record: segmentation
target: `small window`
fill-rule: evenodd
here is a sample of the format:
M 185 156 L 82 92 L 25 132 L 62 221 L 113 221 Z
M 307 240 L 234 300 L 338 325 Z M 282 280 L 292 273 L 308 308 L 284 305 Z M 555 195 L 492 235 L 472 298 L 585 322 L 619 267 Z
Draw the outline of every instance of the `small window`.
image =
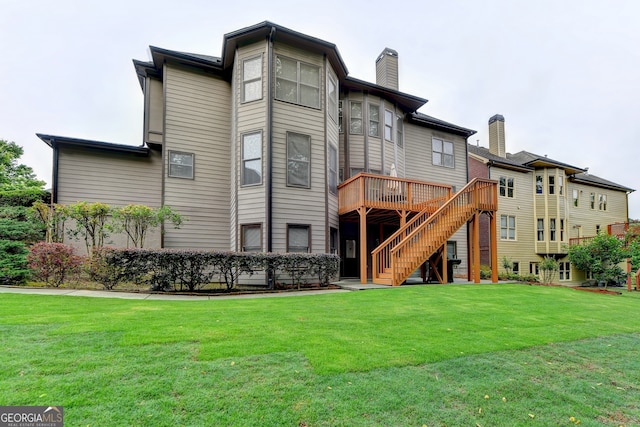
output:
M 287 135 L 287 186 L 310 188 L 311 147 L 311 140 L 309 136 L 288 132 Z
M 579 193 L 577 189 L 574 189 L 572 193 L 573 193 L 573 203 L 574 207 L 578 207 L 579 205 Z
M 308 64 L 288 58 L 277 56 L 275 65 L 276 81 L 275 97 L 276 99 L 314 108 L 320 108 L 320 67 Z
M 555 194 L 555 176 L 549 176 L 548 179 L 548 185 L 549 193 L 547 193 L 551 195 Z
M 515 216 L 505 215 L 501 215 L 500 220 L 500 240 L 515 240 L 516 236 L 516 231 L 515 229 L 516 225 L 516 221 Z
M 168 173 L 169 177 L 183 178 L 188 179 L 194 179 L 194 154 L 190 153 L 185 153 L 169 151 L 169 169 Z
M 241 225 L 241 246 L 243 252 L 260 252 L 262 249 L 262 239 L 261 224 L 252 224 L 248 225 Z
M 339 133 L 343 133 L 344 132 L 343 125 L 343 102 L 341 99 L 338 103 L 338 125 Z
M 247 102 L 257 100 L 262 98 L 262 57 L 255 57 L 257 58 L 248 59 L 243 62 L 243 102 Z
M 457 242 L 455 241 L 447 241 L 447 259 L 458 259 L 457 252 Z
M 554 218 L 550 218 L 549 221 L 550 241 L 556 241 L 556 219 Z
M 397 125 L 396 127 L 397 129 L 397 143 L 398 147 L 403 147 L 403 118 L 399 116 L 398 116 L 396 121 Z
M 600 226 L 598 223 L 595 227 L 596 233 L 597 234 L 601 233 L 600 232 L 601 227 Z
M 336 80 L 334 76 L 330 73 L 327 79 L 327 104 L 328 115 L 336 122 L 338 115 L 338 85 Z
M 543 194 L 543 176 L 541 175 L 536 175 L 536 194 Z
M 499 192 L 500 196 L 504 197 L 513 198 L 514 196 L 514 179 L 502 176 L 499 176 Z
M 287 252 L 297 252 L 306 253 L 310 252 L 310 225 L 287 225 Z
M 539 264 L 536 262 L 531 262 L 530 265 L 530 274 L 539 275 Z
M 329 151 L 328 155 L 329 157 L 328 162 L 329 174 L 328 179 L 329 189 L 332 194 L 337 194 L 338 174 L 338 161 L 337 150 L 333 144 L 329 144 Z
M 595 193 L 590 193 L 590 209 L 594 210 L 595 208 Z
M 560 262 L 558 263 L 559 271 L 559 280 L 562 281 L 567 281 L 571 280 L 570 275 L 571 267 L 570 262 Z
M 512 264 L 512 270 L 513 274 L 518 275 L 519 275 L 519 262 L 515 261 L 513 261 Z
M 242 140 L 242 160 L 241 181 L 243 186 L 262 184 L 262 161 L 261 157 L 262 153 L 262 136 L 261 132 L 252 133 L 243 135 Z
M 330 227 L 330 253 L 333 254 L 338 254 L 338 246 L 339 242 L 338 229 L 334 228 L 335 227 Z
M 542 218 L 538 218 L 537 221 L 537 241 L 544 241 L 544 219 Z
M 606 211 L 607 209 L 607 198 L 605 194 L 599 194 L 598 197 L 598 209 L 602 211 Z
M 558 182 L 559 195 L 564 195 L 564 176 L 560 176 Z
M 351 105 L 350 114 L 350 127 L 349 134 L 363 134 L 362 124 L 363 120 L 362 107 L 362 103 L 358 102 L 351 102 L 350 107 Z
M 433 138 L 432 141 L 432 163 L 435 165 L 447 167 L 452 168 L 454 167 L 454 158 L 453 143 L 449 141 Z
M 564 219 L 560 219 L 560 241 L 563 242 L 565 241 L 564 233 L 565 231 L 565 223 Z
M 392 141 L 393 123 L 393 114 L 390 110 L 385 110 L 385 140 Z
M 374 137 L 379 137 L 379 124 L 380 120 L 379 115 L 379 106 L 375 105 L 369 104 L 369 126 L 368 135 Z

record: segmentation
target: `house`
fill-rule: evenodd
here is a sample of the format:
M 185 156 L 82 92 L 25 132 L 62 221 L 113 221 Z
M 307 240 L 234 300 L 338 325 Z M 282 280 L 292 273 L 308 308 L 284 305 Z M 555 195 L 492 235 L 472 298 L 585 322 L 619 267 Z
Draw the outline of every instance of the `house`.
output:
M 513 154 L 506 152 L 505 121 L 503 116 L 497 114 L 489 119 L 489 148 L 469 144 L 469 176 L 486 178 L 498 181 L 499 207 L 497 213 L 499 228 L 496 232 L 499 267 L 504 272 L 502 260 L 505 258 L 512 263 L 513 272 L 523 274 L 538 274 L 538 263 L 546 256 L 554 257 L 559 263 L 558 280 L 564 283 L 580 283 L 586 279 L 585 273 L 572 267 L 567 257 L 568 246 L 578 239 L 592 237 L 602 231 L 606 233 L 609 225 L 628 222 L 628 194 L 634 190 L 590 174 L 586 168 L 578 167 L 540 155 L 525 151 Z M 481 224 L 481 263 L 490 265 L 486 240 L 490 237 L 488 227 Z
M 417 112 L 428 100 L 398 90 L 398 53 L 386 47 L 376 60 L 376 84 L 351 77 L 336 45 L 269 22 L 265 22 L 224 35 L 220 58 L 150 47 L 152 61 L 132 61 L 144 95 L 144 143 L 137 147 L 41 134 L 37 135 L 53 149 L 53 200 L 57 203 L 72 203 L 78 200 L 99 201 L 115 205 L 142 203 L 152 206 L 170 205 L 188 219 L 179 230 L 167 228 L 155 245 L 170 248 L 200 248 L 241 251 L 339 253 L 342 258 L 342 276 L 398 285 L 429 258 L 433 267 L 441 266 L 436 278 L 445 282 L 448 274 L 441 261 L 450 258 L 459 259 L 458 274 L 469 274 L 467 221 L 475 219 L 480 212 L 495 212 L 495 184 L 482 179 L 468 187 L 467 140 L 475 131 Z M 436 216 L 430 215 L 444 205 L 452 206 Z M 388 237 L 396 239 L 374 252 Z M 382 277 L 398 270 L 397 278 Z M 436 223 L 437 233 L 425 232 Z

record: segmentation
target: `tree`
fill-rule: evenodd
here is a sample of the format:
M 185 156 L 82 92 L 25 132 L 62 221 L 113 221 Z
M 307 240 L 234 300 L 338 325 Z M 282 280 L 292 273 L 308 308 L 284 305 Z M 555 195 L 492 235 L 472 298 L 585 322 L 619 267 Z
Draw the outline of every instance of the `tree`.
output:
M 99 202 L 90 203 L 86 202 L 78 202 L 68 206 L 68 214 L 70 218 L 76 221 L 76 227 L 67 231 L 73 237 L 81 236 L 84 240 L 89 258 L 91 258 L 94 250 L 103 246 L 104 240 L 108 236 L 106 224 L 112 208 L 109 205 Z
M 179 228 L 183 220 L 180 214 L 172 210 L 169 206 L 165 206 L 158 208 L 153 208 L 143 205 L 131 205 L 120 208 L 116 208 L 112 210 L 113 222 L 110 228 L 115 232 L 126 232 L 134 247 L 139 248 L 143 248 L 149 228 L 154 228 L 166 222 L 171 222 L 175 228 Z
M 579 245 L 570 246 L 568 252 L 568 256 L 571 263 L 580 270 L 587 272 L 592 272 L 593 278 L 600 282 L 604 282 L 605 288 L 610 282 L 617 283 L 625 275 L 624 271 L 619 264 L 624 261 L 627 256 L 627 252 L 624 247 L 623 242 L 616 237 L 608 234 L 600 233 L 587 243 Z
M 37 179 L 31 167 L 18 163 L 18 159 L 23 155 L 23 148 L 15 143 L 0 139 L 0 191 L 4 191 L 20 189 L 33 188 L 39 189 L 45 186 L 45 182 Z
M 556 274 L 559 269 L 559 265 L 557 260 L 553 257 L 545 256 L 544 260 L 539 264 L 539 270 L 541 271 L 542 279 L 542 284 L 548 285 L 552 283 L 555 279 Z

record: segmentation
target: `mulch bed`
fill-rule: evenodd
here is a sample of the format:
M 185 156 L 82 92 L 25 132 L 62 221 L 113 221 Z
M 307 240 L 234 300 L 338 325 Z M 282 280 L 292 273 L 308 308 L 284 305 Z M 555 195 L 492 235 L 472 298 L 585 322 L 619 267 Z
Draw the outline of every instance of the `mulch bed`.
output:
M 604 294 L 617 295 L 621 295 L 622 293 L 623 292 L 608 290 L 610 289 L 596 288 L 576 287 L 572 289 L 590 292 Z

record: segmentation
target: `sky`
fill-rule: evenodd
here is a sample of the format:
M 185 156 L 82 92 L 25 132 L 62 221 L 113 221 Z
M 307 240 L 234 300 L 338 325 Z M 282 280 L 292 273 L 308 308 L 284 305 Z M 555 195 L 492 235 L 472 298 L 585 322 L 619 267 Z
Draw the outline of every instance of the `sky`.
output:
M 488 148 L 488 119 L 496 113 L 505 116 L 506 148 L 511 153 L 525 150 L 589 170 L 593 174 L 638 191 L 629 195 L 629 217 L 640 219 L 640 24 L 640 2 L 633 0 L 483 0 L 423 0 L 416 2 L 325 0 L 319 2 L 299 1 L 123 0 L 0 0 L 0 139 L 17 142 L 25 152 L 20 162 L 32 167 L 39 178 L 51 184 L 52 152 L 35 134 L 41 133 L 133 145 L 142 145 L 143 97 L 131 59 L 149 61 L 149 45 L 180 51 L 221 56 L 223 35 L 267 20 L 336 45 L 352 77 L 375 83 L 375 60 L 386 46 L 399 52 L 399 90 L 430 100 L 418 111 L 477 131 L 468 141 Z

